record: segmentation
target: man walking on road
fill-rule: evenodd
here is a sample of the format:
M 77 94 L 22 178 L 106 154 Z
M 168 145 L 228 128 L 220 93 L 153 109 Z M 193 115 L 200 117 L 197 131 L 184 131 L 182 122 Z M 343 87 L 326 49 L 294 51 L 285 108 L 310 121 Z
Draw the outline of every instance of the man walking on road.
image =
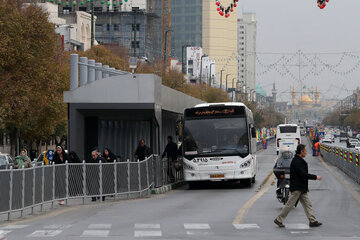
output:
M 166 155 L 167 157 L 167 165 L 168 175 L 170 179 L 171 183 L 172 182 L 174 181 L 173 168 L 173 164 L 175 160 L 176 162 L 178 155 L 178 149 L 177 144 L 173 142 L 173 140 L 172 136 L 168 136 L 167 141 L 168 139 L 168 143 L 165 148 L 164 153 L 163 151 L 162 157 L 163 159 Z
M 306 146 L 302 144 L 298 144 L 296 152 L 296 155 L 293 159 L 290 166 L 290 186 L 291 196 L 279 215 L 273 222 L 280 227 L 286 227 L 283 223 L 288 214 L 294 206 L 299 199 L 302 205 L 309 220 L 309 227 L 318 227 L 323 224 L 319 222 L 315 218 L 311 202 L 308 195 L 308 180 L 321 180 L 323 177 L 310 174 L 308 172 L 308 164 L 304 159 L 307 153 Z

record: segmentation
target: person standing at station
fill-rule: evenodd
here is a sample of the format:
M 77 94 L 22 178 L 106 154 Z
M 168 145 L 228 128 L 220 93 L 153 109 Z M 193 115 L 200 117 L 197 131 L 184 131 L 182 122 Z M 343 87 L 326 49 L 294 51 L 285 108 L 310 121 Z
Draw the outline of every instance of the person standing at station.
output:
M 117 159 L 116 158 L 115 156 L 109 148 L 104 148 L 102 156 L 105 158 L 106 162 L 115 162 L 113 161 Z
M 346 143 L 347 148 L 350 148 L 351 147 L 350 140 L 351 139 L 347 138 Z
M 65 168 L 63 167 L 56 167 L 55 170 L 55 176 L 56 176 L 55 180 L 56 188 L 55 187 L 56 192 L 55 193 L 57 198 L 61 198 L 60 197 L 65 195 L 66 192 L 65 187 L 65 180 L 61 178 L 65 178 Z M 67 160 L 68 162 L 69 160 L 69 156 L 61 146 L 56 146 L 56 151 L 53 157 L 53 163 L 57 165 L 60 164 L 65 164 Z M 64 205 L 64 200 L 59 200 L 59 205 Z
M 311 202 L 308 195 L 309 190 L 308 187 L 308 180 L 321 180 L 323 177 L 310 174 L 308 172 L 308 164 L 304 159 L 307 153 L 306 146 L 302 144 L 298 144 L 296 152 L 296 155 L 293 159 L 290 166 L 290 187 L 291 195 L 289 199 L 278 216 L 274 221 L 275 224 L 280 227 L 286 227 L 283 223 L 285 219 L 298 200 L 300 201 L 305 211 L 306 215 L 309 220 L 309 227 L 318 227 L 322 225 L 322 223 L 318 222 L 315 217 Z
M 87 176 L 87 187 L 89 191 L 89 195 L 96 195 L 99 193 L 100 187 L 99 178 L 100 180 L 99 166 L 95 165 L 91 165 L 87 167 L 86 178 Z M 106 162 L 106 161 L 101 155 L 98 150 L 94 149 L 91 153 L 91 159 L 87 162 L 90 163 L 95 163 Z M 92 201 L 94 202 L 96 201 L 96 197 L 92 197 Z M 103 200 L 104 202 L 105 198 L 103 195 Z
M 135 159 L 140 161 L 144 160 L 152 154 L 151 149 L 147 146 L 145 144 L 145 140 L 143 139 L 142 138 L 139 142 L 137 149 L 136 147 L 135 155 Z
M 162 155 L 162 157 L 163 159 L 166 155 L 167 157 L 167 169 L 170 180 L 172 182 L 174 181 L 173 168 L 174 161 L 176 161 L 178 156 L 178 151 L 177 144 L 173 142 L 173 140 L 172 136 L 168 136 L 167 140 L 168 142 Z

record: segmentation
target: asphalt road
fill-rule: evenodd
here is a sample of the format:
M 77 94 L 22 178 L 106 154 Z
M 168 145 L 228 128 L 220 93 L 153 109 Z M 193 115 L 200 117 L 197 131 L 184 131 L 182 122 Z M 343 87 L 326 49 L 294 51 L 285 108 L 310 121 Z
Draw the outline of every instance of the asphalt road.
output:
M 275 197 L 274 175 L 268 175 L 272 169 L 276 155 L 275 147 L 270 145 L 269 149 L 258 152 L 259 168 L 256 184 L 251 187 L 245 187 L 240 184 L 204 184 L 199 189 L 191 190 L 186 187 L 160 195 L 155 195 L 142 199 L 113 202 L 108 201 L 102 204 L 93 204 L 82 206 L 65 206 L 38 216 L 32 216 L 22 220 L 10 222 L 2 222 L 0 226 L 0 235 L 8 239 L 103 239 L 204 239 L 208 240 L 231 239 L 288 239 L 292 238 L 303 239 L 360 239 L 360 186 L 330 165 L 325 166 L 320 160 L 309 155 L 305 158 L 309 164 L 310 172 L 323 176 L 323 181 L 312 181 L 310 185 L 310 195 L 317 218 L 325 224 L 318 228 L 309 228 L 307 219 L 301 205 L 292 210 L 285 222 L 286 228 L 281 230 L 272 222 L 283 207 Z M 263 186 L 258 188 L 267 176 L 270 176 Z

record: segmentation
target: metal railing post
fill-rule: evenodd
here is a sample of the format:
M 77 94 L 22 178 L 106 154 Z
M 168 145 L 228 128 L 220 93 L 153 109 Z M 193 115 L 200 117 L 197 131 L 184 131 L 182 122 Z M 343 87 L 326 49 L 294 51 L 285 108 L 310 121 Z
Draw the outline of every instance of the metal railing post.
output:
M 140 163 L 142 163 L 138 160 L 137 164 L 138 162 L 138 177 L 139 183 L 138 181 L 139 185 L 139 197 L 141 197 L 141 174 Z
M 148 162 L 150 158 L 146 161 L 146 170 L 147 184 L 147 188 L 150 187 L 149 180 L 149 166 Z M 151 158 L 153 158 L 152 155 Z
M 102 193 L 103 195 L 102 191 L 103 193 L 102 184 L 103 184 L 102 177 L 102 161 L 99 161 L 99 176 L 100 192 L 100 202 L 102 202 Z
M 13 168 L 11 165 L 10 170 L 10 180 L 9 195 L 9 205 L 8 220 L 9 222 L 11 219 L 12 204 L 13 190 Z
M 114 200 L 118 199 L 117 198 L 117 188 L 118 190 L 117 183 L 117 163 L 115 159 L 114 162 Z
M 41 185 L 42 184 L 41 188 L 42 186 L 41 205 L 40 210 L 42 213 L 43 209 L 44 197 L 45 185 L 44 187 L 45 183 L 45 171 L 44 162 L 42 162 L 42 179 L 41 183 L 42 181 Z
M 128 189 L 128 200 L 130 197 L 131 186 L 130 181 L 130 161 L 128 158 L 127 163 L 128 163 L 127 166 L 128 166 L 127 173 Z
M 25 168 L 23 164 L 21 171 L 22 171 L 22 195 L 21 204 L 21 208 L 20 215 L 21 213 L 21 218 L 23 218 L 23 213 L 25 205 L 25 170 L 24 170 Z
M 35 199 L 36 191 L 36 187 L 35 189 L 36 181 L 36 168 L 37 166 L 35 162 L 35 166 L 33 168 L 33 184 L 32 195 L 33 193 L 32 198 L 32 204 L 31 213 L 33 216 L 34 212 Z
M 52 181 L 53 179 L 52 184 L 52 201 L 51 208 L 54 208 L 55 194 L 55 180 L 56 176 L 55 171 L 55 164 L 53 161 L 52 166 L 52 171 L 53 169 L 52 174 L 53 177 Z
M 83 163 L 82 167 L 83 171 L 83 204 L 85 204 L 86 194 L 86 170 L 85 160 L 83 160 L 82 165 Z
M 66 169 L 65 176 L 66 194 L 66 198 L 65 201 L 66 205 L 68 205 L 69 193 L 69 167 L 67 159 L 65 162 L 66 167 L 65 165 Z

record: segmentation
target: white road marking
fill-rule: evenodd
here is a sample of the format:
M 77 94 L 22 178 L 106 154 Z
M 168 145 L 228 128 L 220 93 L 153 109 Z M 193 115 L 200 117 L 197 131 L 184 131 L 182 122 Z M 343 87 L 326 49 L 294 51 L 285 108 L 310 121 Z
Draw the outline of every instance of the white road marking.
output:
M 135 231 L 134 234 L 135 237 L 160 237 L 162 236 L 162 232 L 160 231 Z
M 109 229 L 111 228 L 111 224 L 91 224 L 87 227 L 90 229 Z
M 208 224 L 184 224 L 184 228 L 186 229 L 197 230 L 210 229 L 210 225 Z
M 135 228 L 142 229 L 160 229 L 160 224 L 135 224 Z
M 104 237 L 108 237 L 110 231 L 108 230 L 85 230 L 81 236 L 82 237 L 100 237 L 100 238 Z
M 36 231 L 35 231 L 29 235 L 27 236 L 30 237 L 54 237 L 58 235 L 63 231 L 61 230 L 38 230 Z
M 291 234 L 306 234 L 309 232 L 305 231 L 291 231 Z
M 261 228 L 256 224 L 233 224 L 235 228 L 239 230 L 246 229 L 256 229 Z
M 193 235 L 193 236 L 195 235 L 200 236 L 198 235 L 204 236 L 209 235 L 209 232 L 207 231 L 186 231 L 187 235 Z
M 11 230 L 16 229 L 20 229 L 28 227 L 30 225 L 8 225 L 0 228 L 1 229 L 10 229 Z
M 12 231 L 8 231 L 0 230 L 0 237 L 6 237 L 4 236 Z
M 285 227 L 286 229 L 297 230 L 303 230 L 310 229 L 309 225 L 307 224 L 286 224 Z
M 50 225 L 44 226 L 44 229 L 67 229 L 71 227 L 73 225 L 71 224 L 64 224 L 66 225 L 58 224 L 54 224 Z

